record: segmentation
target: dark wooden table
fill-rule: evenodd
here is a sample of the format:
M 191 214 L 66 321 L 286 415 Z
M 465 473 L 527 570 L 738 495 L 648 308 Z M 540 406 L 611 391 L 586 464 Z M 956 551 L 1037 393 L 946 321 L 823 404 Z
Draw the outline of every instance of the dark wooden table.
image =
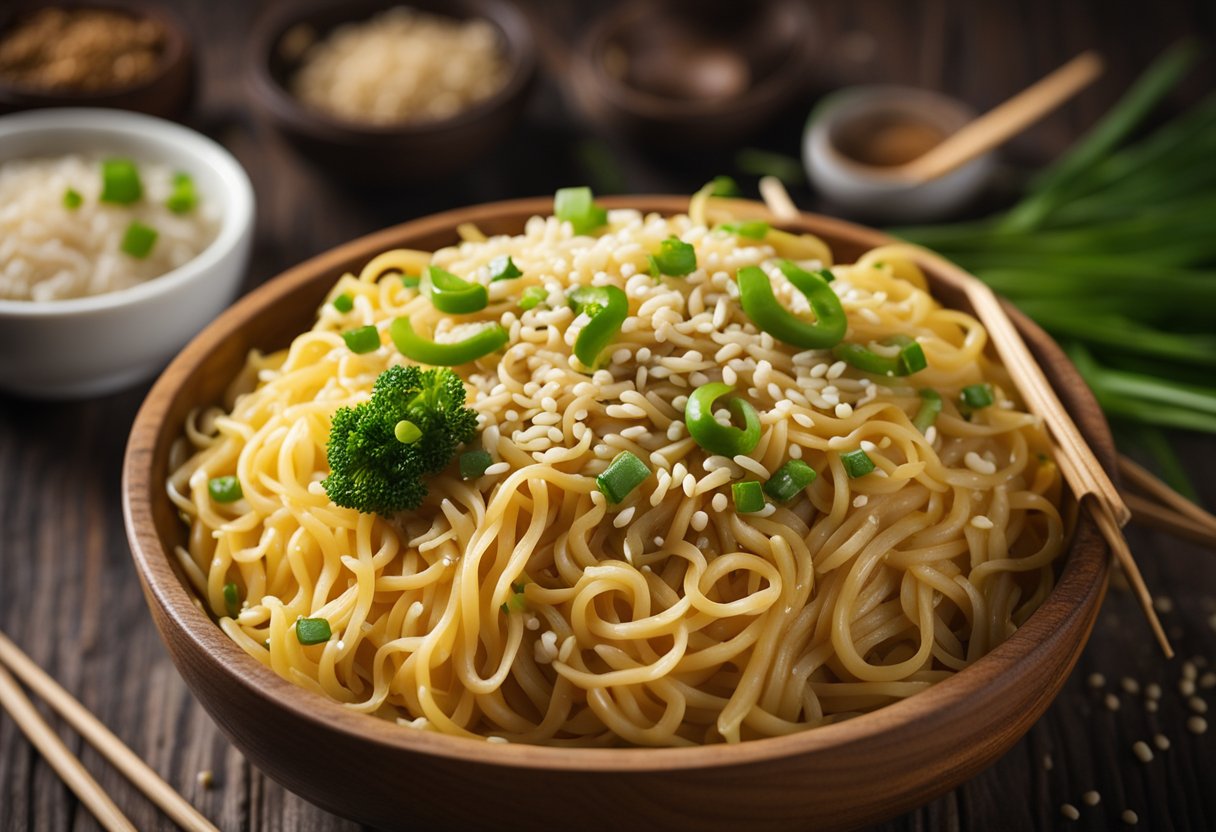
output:
M 78 403 L 41 403 L 0 395 L 0 626 L 223 830 L 350 829 L 352 824 L 326 814 L 262 776 L 223 737 L 182 684 L 153 630 L 130 560 L 120 512 L 120 463 L 128 428 L 148 386 Z M 1216 830 L 1216 729 L 1198 736 L 1185 727 L 1192 708 L 1178 686 L 1189 660 L 1201 676 L 1216 669 L 1216 556 L 1165 536 L 1132 528 L 1130 538 L 1181 658 L 1169 664 L 1161 658 L 1128 592 L 1113 588 L 1088 647 L 1062 695 L 1022 742 L 988 771 L 957 790 L 881 827 L 885 830 L 1120 829 L 1124 809 L 1136 811 L 1141 829 Z M 542 80 L 524 123 L 492 157 L 442 184 L 377 193 L 350 189 L 303 165 L 256 125 L 248 102 L 241 69 L 245 34 L 260 4 L 251 0 L 176 0 L 201 46 L 201 90 L 191 123 L 226 144 L 249 169 L 259 200 L 257 245 L 246 289 L 321 250 L 381 227 L 448 207 L 552 191 L 556 186 L 587 181 L 635 192 L 688 192 L 714 174 L 733 172 L 733 153 L 662 160 L 592 135 L 573 114 L 550 77 Z M 982 109 L 996 103 L 1086 47 L 1098 48 L 1110 62 L 1105 78 L 1077 101 L 1011 144 L 1006 158 L 1028 165 L 1057 153 L 1107 107 L 1159 50 L 1185 33 L 1211 40 L 1216 12 L 1210 1 L 1127 3 L 1087 0 L 986 3 L 952 0 L 914 4 L 874 0 L 819 0 L 819 68 L 813 84 L 820 89 L 874 79 L 943 88 Z M 98 826 L 6 717 L 0 714 L 0 828 L 90 831 Z M 173 825 L 72 733 L 61 734 L 140 829 L 171 829 Z M 1179 436 L 1174 438 L 1206 504 L 1216 504 L 1216 441 L 1211 437 Z M 753 142 L 794 155 L 810 96 Z M 573 34 L 594 8 L 530 0 L 554 33 Z M 1172 103 L 1191 101 L 1213 87 L 1210 61 Z M 1151 713 L 1126 678 L 1143 690 L 1154 683 L 1162 689 L 1159 709 Z M 1155 759 L 1141 763 L 1131 749 L 1139 739 L 1154 747 Z M 1078 822 L 1065 821 L 1060 808 L 1067 802 L 1081 810 Z M 819 208 L 809 191 L 794 189 L 803 207 Z M 1201 701 L 1216 706 L 1216 688 L 1200 688 Z M 213 771 L 214 784 L 206 788 L 197 778 Z M 1082 797 L 1092 790 L 1101 801 L 1090 807 Z M 1165 752 L 1153 745 L 1158 734 L 1170 742 Z M 1093 687 L 1090 674 L 1103 674 L 1105 685 Z

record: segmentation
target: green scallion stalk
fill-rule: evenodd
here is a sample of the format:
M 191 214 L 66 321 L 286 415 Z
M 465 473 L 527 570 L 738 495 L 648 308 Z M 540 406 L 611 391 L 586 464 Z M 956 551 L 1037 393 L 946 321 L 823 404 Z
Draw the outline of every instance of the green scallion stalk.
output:
M 943 401 L 941 395 L 934 390 L 925 388 L 918 392 L 922 403 L 913 419 L 913 425 L 923 434 L 927 433 L 929 427 L 934 424 L 943 407 Z
M 548 291 L 544 288 L 540 286 L 528 286 L 523 292 L 518 303 L 519 308 L 524 311 L 532 309 L 538 306 L 546 301 L 548 297 Z
M 993 390 L 987 382 L 964 387 L 960 392 L 961 403 L 970 410 L 978 410 L 991 406 L 994 402 Z
M 74 189 L 69 187 L 65 191 L 62 199 L 64 207 L 70 211 L 76 211 L 83 203 L 83 197 L 79 192 Z
M 862 448 L 839 455 L 847 476 L 854 479 L 862 477 L 874 471 L 876 466 L 874 462 Z
M 806 463 L 800 459 L 791 459 L 781 466 L 763 486 L 764 493 L 778 502 L 785 502 L 793 498 L 814 482 L 817 476 L 816 472 Z
M 585 187 L 560 188 L 555 194 L 554 215 L 560 220 L 570 222 L 575 234 L 584 235 L 596 230 L 605 225 L 607 221 L 607 210 L 594 203 L 592 189 Z
M 739 197 L 742 193 L 737 183 L 732 177 L 723 175 L 718 175 L 708 184 L 710 189 L 709 194 L 713 197 Z
M 131 204 L 142 199 L 143 189 L 138 169 L 132 160 L 123 158 L 113 158 L 102 161 L 102 187 L 99 199 L 103 202 L 119 204 Z
M 740 237 L 757 240 L 763 240 L 769 232 L 770 228 L 769 223 L 759 220 L 753 220 L 731 223 L 723 223 L 717 226 L 717 230 L 734 234 Z
M 332 636 L 331 626 L 326 618 L 301 618 L 296 621 L 295 630 L 297 639 L 301 645 L 313 645 L 327 642 Z
M 186 173 L 177 173 L 172 180 L 172 190 L 166 201 L 166 205 L 171 212 L 178 214 L 184 214 L 189 212 L 197 206 L 198 198 L 193 179 Z
M 368 325 L 340 333 L 349 350 L 357 354 L 365 354 L 379 349 L 381 345 L 379 330 L 373 325 Z
M 618 504 L 651 475 L 651 470 L 640 458 L 628 451 L 623 451 L 613 459 L 606 470 L 596 477 L 597 488 L 604 494 L 610 504 Z
M 241 602 L 239 589 L 236 583 L 230 582 L 225 584 L 222 591 L 225 602 L 225 608 L 227 613 L 230 618 L 234 618 L 239 614 Z
M 489 265 L 491 282 L 514 279 L 520 277 L 524 274 L 514 263 L 509 254 L 492 259 Z
M 352 296 L 347 293 L 343 293 L 334 298 L 333 305 L 336 310 L 344 314 L 352 311 L 354 305 Z
M 765 506 L 764 491 L 759 481 L 747 481 L 732 483 L 732 496 L 737 513 L 754 513 L 763 510 Z
M 128 225 L 120 244 L 120 250 L 132 257 L 140 259 L 146 258 L 154 246 L 159 235 L 155 229 L 136 220 Z
M 695 251 L 692 245 L 684 242 L 673 235 L 661 243 L 659 253 L 648 256 L 654 277 L 661 275 L 681 277 L 688 275 L 696 269 L 697 263 Z

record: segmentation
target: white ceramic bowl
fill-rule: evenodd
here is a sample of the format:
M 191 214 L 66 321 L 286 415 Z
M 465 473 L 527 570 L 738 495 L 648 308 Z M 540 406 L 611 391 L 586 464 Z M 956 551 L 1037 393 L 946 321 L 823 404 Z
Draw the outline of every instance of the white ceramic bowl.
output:
M 255 206 L 252 184 L 238 162 L 219 144 L 188 128 L 150 116 L 109 109 L 72 108 L 43 110 L 0 117 L 0 163 L 11 159 L 82 152 L 108 152 L 129 156 L 138 161 L 157 161 L 192 175 L 201 200 L 219 206 L 220 228 L 216 239 L 193 260 L 159 277 L 130 288 L 91 297 L 47 302 L 0 300 L 0 388 L 38 398 L 79 398 L 112 392 L 149 377 L 235 298 L 245 271 L 252 242 Z
M 852 121 L 877 113 L 903 115 L 935 126 L 948 136 L 975 117 L 974 111 L 960 101 L 932 91 L 908 87 L 878 85 L 854 87 L 825 97 L 810 114 L 804 134 L 803 149 L 804 163 L 812 186 L 837 207 L 853 216 L 873 221 L 916 222 L 933 220 L 948 215 L 974 198 L 989 180 L 994 168 L 992 153 L 985 154 L 951 172 L 924 184 L 909 184 L 881 168 L 862 164 L 842 154 L 837 147 L 840 132 Z

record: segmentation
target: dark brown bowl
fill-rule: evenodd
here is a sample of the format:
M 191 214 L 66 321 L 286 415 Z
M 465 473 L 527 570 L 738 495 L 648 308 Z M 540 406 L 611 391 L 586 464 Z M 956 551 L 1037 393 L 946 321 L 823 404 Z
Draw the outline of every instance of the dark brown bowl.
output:
M 813 17 L 809 4 L 795 0 L 763 0 L 753 3 L 701 3 L 688 0 L 639 0 L 613 6 L 594 22 L 571 57 L 569 79 L 572 96 L 586 116 L 599 127 L 653 148 L 680 149 L 729 145 L 755 133 L 808 88 L 815 51 Z M 739 82 L 738 68 L 746 68 L 746 83 Z
M 493 148 L 506 134 L 522 112 L 535 74 L 535 47 L 528 23 L 511 3 L 500 0 L 355 0 L 340 3 L 327 0 L 278 4 L 257 22 L 247 54 L 251 92 L 261 117 L 299 153 L 325 171 L 353 181 L 370 184 L 397 184 L 438 179 L 466 166 Z M 508 80 L 494 95 L 449 118 L 397 125 L 367 125 L 340 119 L 305 106 L 291 94 L 287 86 L 299 63 L 280 47 L 285 34 L 303 23 L 321 38 L 341 24 L 368 19 L 377 13 L 400 5 L 460 19 L 482 17 L 498 30 L 505 49 Z
M 683 749 L 577 749 L 498 744 L 420 731 L 356 712 L 285 681 L 242 651 L 201 609 L 174 561 L 173 546 L 184 544 L 184 528 L 166 492 L 169 450 L 193 408 L 216 403 L 252 349 L 279 349 L 314 322 L 316 311 L 336 279 L 387 248 L 404 247 L 431 250 L 457 242 L 456 225 L 470 221 L 489 234 L 520 233 L 528 216 L 550 212 L 552 200 L 536 198 L 446 212 L 375 233 L 303 263 L 250 294 L 215 321 L 186 348 L 156 383 L 135 420 L 126 454 L 123 483 L 125 521 L 136 567 L 156 624 L 184 680 L 226 734 L 254 764 L 288 788 L 333 812 L 385 829 L 493 829 L 517 828 L 771 830 L 848 828 L 894 815 L 928 801 L 978 773 L 1007 751 L 1044 712 L 1074 666 L 1093 624 L 1106 588 L 1109 552 L 1088 516 L 1079 521 L 1052 594 L 1012 637 L 967 669 L 915 696 L 857 718 L 783 737 Z M 1014 312 L 1019 329 L 1098 457 L 1110 469 L 1115 454 L 1104 417 L 1076 371 L 1047 334 Z M 787 227 L 817 234 L 846 262 L 890 239 L 873 230 L 816 215 L 804 215 Z M 606 198 L 606 205 L 672 214 L 688 209 L 686 197 Z M 966 308 L 957 286 L 930 272 L 935 290 L 946 304 Z
M 57 0 L 51 3 L 34 1 L 0 6 L 0 35 L 29 12 L 48 6 L 69 9 L 101 9 L 123 12 L 137 18 L 148 18 L 160 23 L 166 34 L 166 45 L 157 72 L 149 79 L 130 86 L 98 91 L 73 92 L 0 82 L 0 114 L 36 108 L 59 107 L 107 107 L 136 111 L 173 120 L 180 120 L 185 116 L 193 100 L 195 83 L 195 57 L 190 37 L 182 20 L 162 3 L 145 0 Z

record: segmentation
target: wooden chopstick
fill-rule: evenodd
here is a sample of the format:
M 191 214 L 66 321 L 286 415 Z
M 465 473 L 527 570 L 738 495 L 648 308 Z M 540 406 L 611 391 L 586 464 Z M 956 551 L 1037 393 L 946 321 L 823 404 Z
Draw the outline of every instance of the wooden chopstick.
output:
M 104 828 L 113 832 L 137 832 L 136 828 L 113 802 L 41 716 L 10 674 L 0 666 L 0 704 L 30 741 Z
M 1180 523 L 1179 528 L 1197 528 L 1205 530 L 1207 538 L 1198 542 L 1205 542 L 1210 545 L 1216 541 L 1216 517 L 1179 494 L 1145 468 L 1126 456 L 1120 455 L 1118 459 L 1119 471 L 1125 482 L 1156 500 L 1160 507 L 1172 514 Z M 1140 514 L 1133 506 L 1133 514 L 1138 518 Z
M 194 832 L 219 832 L 216 828 L 90 712 L 47 674 L 0 631 L 0 665 L 5 666 L 59 714 L 86 740 L 182 828 Z M 34 742 L 66 781 L 67 777 L 43 747 Z M 80 763 L 63 747 L 64 751 L 84 777 L 89 778 Z M 29 712 L 41 723 L 41 718 L 30 706 Z M 0 668 L 0 673 L 11 682 L 11 676 Z M 17 687 L 17 694 L 28 703 L 27 699 Z M 14 718 L 22 726 L 22 718 L 14 714 Z M 52 731 L 51 736 L 58 742 Z

